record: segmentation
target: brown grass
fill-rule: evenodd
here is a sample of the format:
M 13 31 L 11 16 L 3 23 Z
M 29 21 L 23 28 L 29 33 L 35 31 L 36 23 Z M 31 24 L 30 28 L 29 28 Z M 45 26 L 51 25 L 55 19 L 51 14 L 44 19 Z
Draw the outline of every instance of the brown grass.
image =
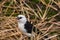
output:
M 17 20 L 16 20 L 16 16 L 13 16 L 14 14 L 23 14 L 23 15 L 26 15 L 27 19 L 33 23 L 35 27 L 37 27 L 38 29 L 41 30 L 43 33 L 42 35 L 40 35 L 39 34 L 35 38 L 31 38 L 31 40 L 35 39 L 34 40 L 40 40 L 45 37 L 44 36 L 48 35 L 50 37 L 46 39 L 43 40 L 51 39 L 51 40 L 58 40 L 59 39 L 60 40 L 60 37 L 58 35 L 60 35 L 60 21 L 57 21 L 57 19 L 55 17 L 57 17 L 59 15 L 60 16 L 60 13 L 57 7 L 55 7 L 54 5 L 51 4 L 54 3 L 56 4 L 56 6 L 58 6 L 60 8 L 60 1 L 58 0 L 57 1 L 54 1 L 54 0 L 50 0 L 48 4 L 44 0 L 41 0 L 41 3 L 46 6 L 46 8 L 43 13 L 43 10 L 40 8 L 40 6 L 38 5 L 37 4 L 35 6 L 37 6 L 36 9 L 33 8 L 28 3 L 25 2 L 26 0 L 19 0 L 19 1 L 16 1 L 16 0 L 2 0 L 2 1 L 0 1 L 0 40 L 28 40 L 28 38 L 25 35 L 22 35 L 22 33 L 20 32 L 20 30 L 18 29 L 18 26 L 17 26 Z M 47 15 L 50 9 L 50 8 L 54 10 L 57 11 L 57 14 L 47 18 Z M 9 16 L 6 16 L 7 12 L 9 13 L 8 10 L 11 9 L 13 10 Z M 6 6 L 5 3 L 10 2 L 10 4 Z M 30 19 L 31 16 L 35 16 L 34 18 Z M 40 14 L 42 13 L 43 15 Z M 28 1 L 30 3 L 30 1 Z M 48 21 L 46 21 L 47 19 Z M 18 2 L 20 2 L 18 3 Z M 21 3 L 19 4 L 19 3 Z M 37 10 L 35 11 L 35 10 Z M 36 11 L 38 11 L 36 12 Z M 37 19 L 37 18 L 39 18 Z M 33 5 L 32 6 L 33 6 Z M 10 10 L 11 11 L 11 10 Z M 48 19 L 49 19 L 49 20 Z M 53 33 L 52 33 L 53 32 Z M 35 34 L 35 33 L 34 34 Z

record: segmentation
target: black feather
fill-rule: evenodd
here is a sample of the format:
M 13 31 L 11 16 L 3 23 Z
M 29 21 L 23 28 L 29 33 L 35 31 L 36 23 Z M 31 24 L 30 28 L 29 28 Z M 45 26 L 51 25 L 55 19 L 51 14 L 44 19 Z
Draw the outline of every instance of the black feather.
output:
M 32 25 L 33 26 L 30 22 L 27 21 L 24 26 L 26 26 L 24 28 L 26 29 L 28 33 L 32 33 L 32 27 L 33 29 Z

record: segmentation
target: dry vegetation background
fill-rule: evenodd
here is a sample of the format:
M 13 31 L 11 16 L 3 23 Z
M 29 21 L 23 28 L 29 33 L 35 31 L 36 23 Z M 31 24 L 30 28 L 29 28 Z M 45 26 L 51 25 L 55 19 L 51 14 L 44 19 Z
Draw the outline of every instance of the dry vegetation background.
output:
M 42 30 L 40 31 L 44 33 L 41 35 L 38 34 L 34 39 L 35 40 L 40 40 L 46 35 L 48 35 L 50 37 L 46 39 L 47 40 L 47 39 L 56 40 L 60 40 L 60 0 L 0 0 L 0 40 L 22 40 L 22 39 L 24 40 L 28 40 L 26 36 L 25 38 L 23 34 L 22 36 L 22 34 L 19 30 L 17 24 L 16 16 L 19 14 L 27 15 L 26 16 L 29 21 L 31 21 L 31 23 L 33 23 L 35 27 L 36 27 L 40 30 Z M 32 37 L 31 40 L 33 40 Z

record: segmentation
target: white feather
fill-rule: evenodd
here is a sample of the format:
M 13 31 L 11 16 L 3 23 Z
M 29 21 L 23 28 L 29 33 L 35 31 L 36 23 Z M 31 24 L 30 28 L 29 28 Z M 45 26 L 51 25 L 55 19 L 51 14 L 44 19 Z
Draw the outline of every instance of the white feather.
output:
M 25 28 L 24 30 L 24 24 L 25 24 L 27 20 L 25 16 L 23 15 L 18 15 L 18 17 L 22 17 L 22 19 L 19 19 L 18 22 L 18 27 L 23 34 L 30 37 L 35 36 L 33 35 L 29 33 L 28 34 Z

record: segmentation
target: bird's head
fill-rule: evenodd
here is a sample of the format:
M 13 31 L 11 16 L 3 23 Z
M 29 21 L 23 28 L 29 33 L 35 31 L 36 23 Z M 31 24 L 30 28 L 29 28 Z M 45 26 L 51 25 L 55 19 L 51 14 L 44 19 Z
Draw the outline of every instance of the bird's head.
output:
M 18 22 L 23 23 L 25 23 L 27 20 L 25 16 L 23 15 L 18 15 L 17 18 Z

